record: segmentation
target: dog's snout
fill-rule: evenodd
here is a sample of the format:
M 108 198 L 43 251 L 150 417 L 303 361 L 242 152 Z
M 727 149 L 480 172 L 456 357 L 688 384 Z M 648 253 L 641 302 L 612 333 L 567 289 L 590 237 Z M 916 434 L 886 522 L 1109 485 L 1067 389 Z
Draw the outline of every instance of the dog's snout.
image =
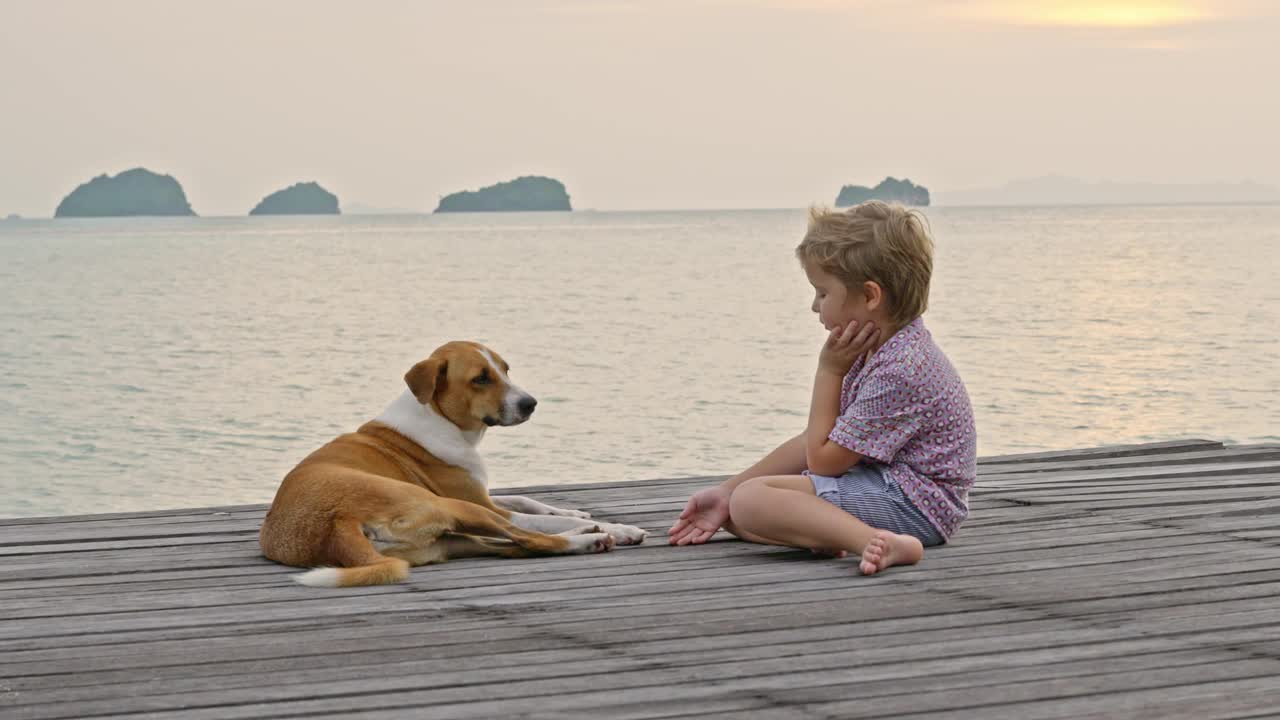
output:
M 530 396 L 524 396 L 518 403 L 518 408 L 521 413 L 522 414 L 527 416 L 533 412 L 537 405 L 537 400 Z

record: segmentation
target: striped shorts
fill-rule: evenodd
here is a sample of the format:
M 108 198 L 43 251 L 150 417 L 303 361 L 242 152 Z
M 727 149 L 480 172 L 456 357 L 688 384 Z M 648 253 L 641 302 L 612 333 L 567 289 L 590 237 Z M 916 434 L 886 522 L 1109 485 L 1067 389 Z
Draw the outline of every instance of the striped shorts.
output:
M 839 478 L 804 472 L 810 479 L 818 496 L 840 508 L 872 527 L 917 537 L 925 547 L 943 544 L 946 540 L 918 508 L 908 500 L 896 482 L 878 466 L 860 462 Z

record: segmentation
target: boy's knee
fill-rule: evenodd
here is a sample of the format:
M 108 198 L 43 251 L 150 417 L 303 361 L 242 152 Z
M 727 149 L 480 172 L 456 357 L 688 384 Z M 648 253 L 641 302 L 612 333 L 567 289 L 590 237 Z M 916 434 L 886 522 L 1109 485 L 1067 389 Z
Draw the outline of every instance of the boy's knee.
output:
M 749 525 L 761 506 L 763 497 L 772 490 L 759 477 L 748 481 L 735 488 L 730 498 L 730 518 L 740 526 Z

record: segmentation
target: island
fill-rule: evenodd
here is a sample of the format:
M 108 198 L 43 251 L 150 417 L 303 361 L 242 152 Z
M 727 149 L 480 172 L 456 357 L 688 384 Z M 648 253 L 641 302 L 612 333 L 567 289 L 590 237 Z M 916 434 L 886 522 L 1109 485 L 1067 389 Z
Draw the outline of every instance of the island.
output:
M 113 177 L 103 174 L 79 186 L 60 202 L 55 212 L 55 217 L 183 216 L 195 215 L 179 182 L 169 175 L 161 175 L 142 168 L 136 168 L 119 173 Z
M 435 213 L 454 212 L 517 212 L 540 211 L 571 211 L 570 199 L 563 184 L 555 179 L 538 176 L 524 176 L 511 181 L 499 183 L 476 191 L 464 191 L 451 194 L 441 198 Z
M 296 183 L 296 184 L 268 195 L 250 211 L 248 215 L 298 215 L 321 214 L 335 215 L 340 213 L 338 198 L 315 182 Z
M 848 185 L 842 187 L 836 200 L 836 206 L 840 207 L 851 206 L 869 200 L 879 200 L 913 206 L 928 206 L 930 202 L 929 191 L 924 186 L 916 185 L 908 179 L 898 180 L 892 177 L 887 177 L 872 189 L 864 186 Z

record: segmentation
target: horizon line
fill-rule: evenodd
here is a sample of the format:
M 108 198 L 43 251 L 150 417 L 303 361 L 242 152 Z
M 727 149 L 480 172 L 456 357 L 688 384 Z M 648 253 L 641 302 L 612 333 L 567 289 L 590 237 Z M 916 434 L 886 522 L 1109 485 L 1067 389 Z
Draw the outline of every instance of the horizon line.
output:
M 472 215 L 490 216 L 584 214 L 745 212 L 799 212 L 815 206 L 838 208 L 853 206 L 837 206 L 833 204 L 815 203 L 808 206 L 646 208 L 625 209 L 617 208 L 591 208 L 544 211 L 492 211 L 452 212 L 418 211 L 314 213 L 252 215 L 248 214 L 140 215 L 61 217 L 50 215 L 26 215 L 12 213 L 0 218 L 0 224 L 27 221 L 85 221 L 150 219 L 159 220 L 203 220 L 296 218 L 371 217 L 420 217 Z M 1273 200 L 1217 201 L 1168 201 L 1100 203 L 1094 202 L 1032 203 L 990 203 L 932 204 L 925 206 L 907 206 L 916 209 L 1034 209 L 1067 208 L 1172 207 L 1269 207 L 1280 206 L 1280 198 Z

